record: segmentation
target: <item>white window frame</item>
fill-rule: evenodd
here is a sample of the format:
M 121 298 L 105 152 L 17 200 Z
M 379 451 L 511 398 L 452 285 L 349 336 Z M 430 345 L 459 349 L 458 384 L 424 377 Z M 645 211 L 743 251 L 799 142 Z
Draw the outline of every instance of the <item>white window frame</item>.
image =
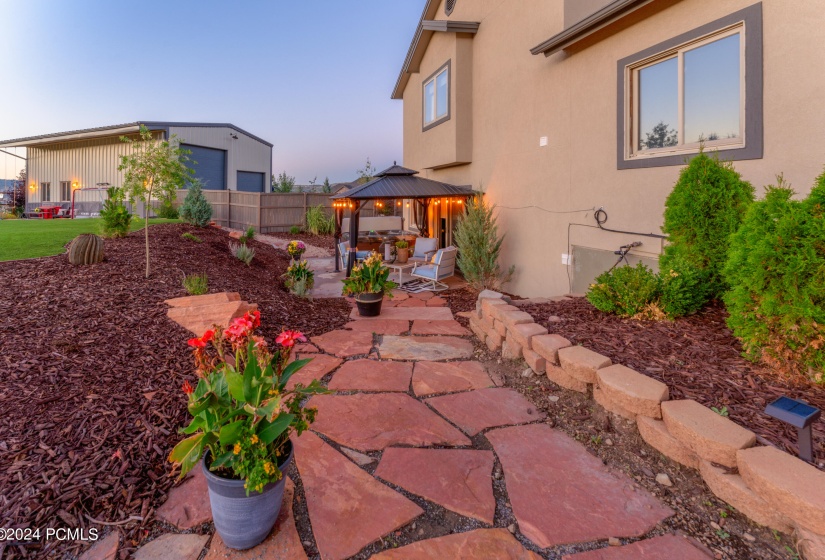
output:
M 72 187 L 71 189 L 72 181 L 60 181 L 60 201 L 63 202 L 70 201 L 71 197 Z M 63 196 L 66 194 L 67 198 Z M 64 192 L 64 188 L 66 189 Z
M 451 83 L 451 61 L 448 60 L 445 64 L 440 67 L 422 83 L 422 120 L 423 130 L 425 131 L 450 119 L 451 115 Z M 437 104 L 438 98 L 437 81 L 438 77 L 446 73 L 447 92 L 446 93 L 447 105 L 445 109 L 445 113 L 439 117 L 439 108 Z M 431 120 L 426 110 L 427 104 L 427 96 L 426 91 L 429 84 L 433 84 L 433 97 L 432 101 L 433 113 Z
M 747 142 L 745 129 L 746 89 L 745 71 L 746 67 L 745 51 L 746 41 L 746 30 L 743 21 L 702 37 L 656 54 L 627 67 L 625 79 L 626 88 L 625 95 L 625 122 L 629 124 L 625 141 L 626 151 L 625 157 L 635 159 L 652 158 L 670 155 L 688 154 L 699 152 L 700 142 L 684 143 L 684 53 L 696 49 L 721 39 L 735 35 L 740 35 L 740 123 L 739 138 L 704 141 L 707 148 L 744 148 Z M 678 97 L 678 115 L 677 122 L 678 140 L 677 145 L 640 151 L 639 146 L 639 138 L 640 134 L 637 117 L 639 113 L 639 72 L 645 68 L 675 57 L 677 59 Z
M 51 182 L 40 182 L 40 202 L 51 202 Z

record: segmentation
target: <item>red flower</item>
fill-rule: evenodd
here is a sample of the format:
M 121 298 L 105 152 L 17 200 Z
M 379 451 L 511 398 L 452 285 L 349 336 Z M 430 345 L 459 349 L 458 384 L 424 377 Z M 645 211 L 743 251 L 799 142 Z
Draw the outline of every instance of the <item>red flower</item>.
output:
M 189 380 L 185 380 L 183 384 L 182 389 L 185 394 L 190 395 L 194 392 L 194 389 L 188 381 Z
M 307 340 L 305 336 L 301 332 L 295 331 L 285 331 L 276 337 L 276 343 L 280 344 L 286 348 L 290 348 L 297 342 L 306 342 Z
M 192 338 L 188 340 L 188 345 L 195 348 L 205 348 L 210 340 L 211 341 L 215 334 L 215 330 L 207 330 L 202 337 L 198 338 Z
M 243 318 L 251 323 L 253 328 L 256 328 L 260 326 L 260 312 L 256 310 L 251 312 L 246 312 Z

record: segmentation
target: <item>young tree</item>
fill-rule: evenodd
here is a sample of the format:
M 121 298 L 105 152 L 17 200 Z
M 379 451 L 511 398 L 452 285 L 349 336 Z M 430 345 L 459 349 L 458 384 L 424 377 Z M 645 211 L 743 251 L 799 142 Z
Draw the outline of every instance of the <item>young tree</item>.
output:
M 367 183 L 373 179 L 377 170 L 376 168 L 372 166 L 371 162 L 369 157 L 367 157 L 365 167 L 356 171 L 359 176 L 358 182 L 361 184 Z
M 212 216 L 212 208 L 203 192 L 201 183 L 198 179 L 193 179 L 189 187 L 187 194 L 179 211 L 180 217 L 189 223 L 198 227 L 207 227 Z
M 454 238 L 458 251 L 457 264 L 468 283 L 477 290 L 496 289 L 510 280 L 516 267 L 512 266 L 506 273 L 502 273 L 498 262 L 504 237 L 498 235 L 496 219 L 494 215 L 495 207 L 487 204 L 482 194 L 468 202 L 466 213 L 456 229 Z
M 295 176 L 288 176 L 284 170 L 276 179 L 274 175 L 272 177 L 272 191 L 279 193 L 289 193 L 293 191 L 295 184 Z
M 121 137 L 121 141 L 130 144 L 130 154 L 122 156 L 118 170 L 125 171 L 123 188 L 131 201 L 140 200 L 144 206 L 144 228 L 146 267 L 145 274 L 147 279 L 150 274 L 149 236 L 148 231 L 149 211 L 152 199 L 156 197 L 162 201 L 171 201 L 177 189 L 183 188 L 186 181 L 195 172 L 186 166 L 189 151 L 180 148 L 180 143 L 174 134 L 169 140 L 156 140 L 147 128 L 141 125 L 139 139 L 131 139 L 127 137 Z
M 330 194 L 332 190 L 331 187 L 330 181 L 329 180 L 326 176 L 322 187 L 322 192 L 326 194 Z

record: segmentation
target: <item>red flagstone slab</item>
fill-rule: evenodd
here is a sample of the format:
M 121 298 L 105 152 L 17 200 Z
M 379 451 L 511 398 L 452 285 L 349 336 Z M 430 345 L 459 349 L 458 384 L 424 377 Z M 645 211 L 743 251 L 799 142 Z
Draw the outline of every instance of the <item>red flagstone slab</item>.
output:
M 344 328 L 353 330 L 386 335 L 400 335 L 409 331 L 409 321 L 405 320 L 388 319 L 376 318 L 378 319 L 367 321 L 352 321 L 346 324 Z
M 577 554 L 563 556 L 561 560 L 695 560 L 707 560 L 711 557 L 685 537 L 674 535 L 664 535 L 636 542 L 629 545 L 617 547 L 608 547 Z
M 541 548 L 618 537 L 634 537 L 644 535 L 673 512 L 644 490 L 634 488 L 633 481 L 620 473 L 609 470 L 600 459 L 588 453 L 584 447 L 570 437 L 543 424 L 498 429 L 486 434 L 502 464 L 507 490 L 521 533 Z
M 343 358 L 359 355 L 365 355 L 369 353 L 373 345 L 373 337 L 371 332 L 342 330 L 334 330 L 313 338 L 312 342 L 325 352 Z
M 413 322 L 411 334 L 416 335 L 443 335 L 466 336 L 470 336 L 470 331 L 454 320 L 446 321 L 434 321 L 418 320 Z
M 90 549 L 80 555 L 79 560 L 116 560 L 119 546 L 119 532 L 115 529 L 102 539 L 97 541 Z
M 223 303 L 242 300 L 239 292 L 222 292 L 216 293 L 193 296 L 187 296 L 165 300 L 164 302 L 171 307 L 191 307 L 200 306 Z
M 489 524 L 493 524 L 496 505 L 492 487 L 492 473 L 494 458 L 492 451 L 465 449 L 429 449 L 387 448 L 374 475 L 461 515 L 475 518 Z
M 506 425 L 526 423 L 546 418 L 543 412 L 536 410 L 535 406 L 513 389 L 503 388 L 488 388 L 467 392 L 430 398 L 426 402 L 469 435 L 473 436 L 487 428 Z
M 134 560 L 197 560 L 209 539 L 209 535 L 185 534 L 177 534 L 167 533 L 144 545 L 135 552 L 133 556 Z
M 199 464 L 190 473 L 182 484 L 170 490 L 166 501 L 156 510 L 156 515 L 160 520 L 170 524 L 182 530 L 190 529 L 199 525 L 213 521 L 206 480 L 203 474 L 202 468 Z
M 409 362 L 396 362 L 365 359 L 346 361 L 333 377 L 328 386 L 330 389 L 347 391 L 404 392 L 409 390 L 413 368 L 413 364 Z
M 513 560 L 541 560 L 540 556 L 524 548 L 508 530 L 501 528 L 497 529 L 479 529 L 463 533 L 459 533 L 417 542 L 400 548 L 384 551 L 371 557 L 377 560 Z
M 422 291 L 415 293 L 410 293 L 411 299 L 416 299 L 420 300 L 425 301 L 429 300 L 435 297 L 434 293 L 430 291 Z
M 376 321 L 389 319 L 410 321 L 422 319 L 425 320 L 450 320 L 454 318 L 450 309 L 446 307 L 422 307 L 416 308 L 395 306 L 394 308 L 382 309 L 381 314 L 377 317 L 362 317 L 358 314 L 358 310 L 353 308 L 349 317 L 353 320 L 364 321 Z
M 299 344 L 296 344 L 293 349 L 293 352 L 298 354 L 315 353 L 319 352 L 318 348 L 312 344 L 308 343 L 303 343 Z
M 421 361 L 415 363 L 413 374 L 412 386 L 415 394 L 420 397 L 442 393 L 448 393 L 493 387 L 494 383 L 487 374 L 483 365 L 476 361 L 440 362 Z
M 426 301 L 426 307 L 442 307 L 447 305 L 447 301 L 443 298 L 439 297 L 434 297 Z
M 339 366 L 344 360 L 323 354 L 318 354 L 307 358 L 311 358 L 311 361 L 292 376 L 287 384 L 287 389 L 293 389 L 299 382 L 305 386 L 309 385 L 313 379 L 320 379 Z
M 427 360 L 431 361 L 465 359 L 471 358 L 473 353 L 473 346 L 471 342 L 461 338 L 446 336 L 429 336 L 425 337 L 415 336 L 384 336 L 378 347 L 379 353 L 382 359 L 411 360 Z
M 287 477 L 285 484 L 283 502 L 277 521 L 270 534 L 262 543 L 250 549 L 244 550 L 234 550 L 226 547 L 218 533 L 214 534 L 209 550 L 203 560 L 268 560 L 272 559 L 285 560 L 306 560 L 307 556 L 305 552 L 297 529 L 292 511 L 294 492 L 294 483 Z
M 422 300 L 413 297 L 405 301 L 398 303 L 396 307 L 403 308 L 417 308 L 426 307 L 426 303 Z
M 466 437 L 420 402 L 405 394 L 382 393 L 380 394 L 324 395 L 313 396 L 308 405 L 318 407 L 317 418 L 311 429 L 322 433 L 341 444 L 360 451 L 376 451 L 392 445 L 428 446 L 435 445 L 456 446 L 471 445 Z
M 350 557 L 372 542 L 408 523 L 424 511 L 409 500 L 378 481 L 310 432 L 305 432 L 301 437 L 295 438 L 296 461 L 302 482 L 312 529 L 321 557 L 325 560 L 340 560 Z

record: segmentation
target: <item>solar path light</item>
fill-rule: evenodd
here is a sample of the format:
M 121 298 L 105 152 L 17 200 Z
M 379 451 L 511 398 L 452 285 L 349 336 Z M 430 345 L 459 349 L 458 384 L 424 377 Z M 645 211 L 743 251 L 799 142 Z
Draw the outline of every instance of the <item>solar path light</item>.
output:
M 813 442 L 811 425 L 821 417 L 821 410 L 814 407 L 802 401 L 783 396 L 766 406 L 765 413 L 772 417 L 790 424 L 798 429 L 798 445 L 800 458 L 810 463 L 814 463 Z

